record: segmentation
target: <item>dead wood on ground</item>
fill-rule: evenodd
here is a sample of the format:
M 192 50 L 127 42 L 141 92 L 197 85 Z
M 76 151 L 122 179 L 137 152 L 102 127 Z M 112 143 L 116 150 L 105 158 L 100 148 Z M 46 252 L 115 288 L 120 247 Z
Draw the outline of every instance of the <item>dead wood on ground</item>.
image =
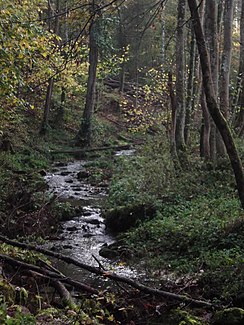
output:
M 59 253 L 53 252 L 49 250 L 44 249 L 40 247 L 11 240 L 5 237 L 0 235 L 0 240 L 10 245 L 29 250 L 32 250 L 46 255 L 52 257 L 59 259 L 69 264 L 72 264 L 87 271 L 102 277 L 110 279 L 114 281 L 127 284 L 136 289 L 144 293 L 164 298 L 178 301 L 182 302 L 196 306 L 206 307 L 210 308 L 215 307 L 213 303 L 207 301 L 194 299 L 190 297 L 152 288 L 144 285 L 138 282 L 126 277 L 120 276 L 115 273 L 103 270 L 97 267 L 94 267 L 78 261 L 68 256 L 63 255 Z M 53 277 L 65 283 L 71 284 L 77 282 L 70 279 L 63 278 L 56 273 L 49 272 L 48 276 Z M 27 264 L 22 262 L 17 262 L 14 259 L 4 255 L 0 255 L 0 259 L 2 259 L 10 263 L 18 263 Z M 29 264 L 24 267 L 32 269 L 31 270 L 35 271 L 40 272 L 40 268 Z M 90 288 L 88 292 L 95 290 Z M 82 288 L 84 286 L 85 291 L 85 285 L 81 284 Z

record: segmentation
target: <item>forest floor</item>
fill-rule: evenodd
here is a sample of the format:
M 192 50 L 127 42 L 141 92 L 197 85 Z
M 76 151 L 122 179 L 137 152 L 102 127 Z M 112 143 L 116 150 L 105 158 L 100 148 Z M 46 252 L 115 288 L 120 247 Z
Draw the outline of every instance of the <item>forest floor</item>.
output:
M 142 204 L 153 208 L 154 216 L 147 215 L 145 220 L 138 220 L 133 227 L 117 235 L 119 244 L 111 249 L 118 250 L 122 245 L 129 254 L 124 255 L 124 261 L 129 264 L 131 260 L 145 269 L 154 281 L 149 286 L 197 300 L 209 302 L 212 306 L 200 307 L 190 303 L 148 294 L 123 285 L 107 291 L 94 294 L 82 291 L 76 300 L 70 298 L 62 283 L 57 279 L 50 284 L 49 272 L 54 271 L 45 255 L 28 250 L 17 248 L 2 241 L 0 245 L 1 262 L 0 295 L 0 324 L 186 324 L 242 324 L 244 319 L 244 265 L 244 215 L 238 201 L 228 162 L 224 161 L 217 167 L 201 165 L 200 159 L 190 162 L 187 171 L 177 173 L 173 171 L 166 145 L 160 136 L 135 136 L 125 132 L 124 127 L 103 117 L 97 122 L 94 146 L 122 146 L 129 143 L 141 143 L 143 138 L 144 145 L 140 145 L 134 157 L 121 157 L 115 160 L 110 150 L 104 151 L 96 155 L 89 166 L 90 182 L 109 185 L 109 194 L 105 210 L 110 211 L 127 206 L 136 207 Z M 14 138 L 10 151 L 0 152 L 0 203 L 1 231 L 2 235 L 27 243 L 38 244 L 56 233 L 59 221 L 77 215 L 77 208 L 57 201 L 55 197 L 47 195 L 47 189 L 43 177 L 53 161 L 67 162 L 74 157 L 61 152 L 73 149 L 72 140 L 75 134 L 74 127 L 70 126 L 62 131 L 53 129 L 46 138 L 41 138 L 35 133 L 28 134 L 22 133 L 22 137 Z M 3 258 L 6 256 L 39 267 L 47 273 L 41 275 L 36 271 L 12 264 Z M 51 155 L 52 151 L 60 152 Z M 94 156 L 94 152 L 87 156 Z

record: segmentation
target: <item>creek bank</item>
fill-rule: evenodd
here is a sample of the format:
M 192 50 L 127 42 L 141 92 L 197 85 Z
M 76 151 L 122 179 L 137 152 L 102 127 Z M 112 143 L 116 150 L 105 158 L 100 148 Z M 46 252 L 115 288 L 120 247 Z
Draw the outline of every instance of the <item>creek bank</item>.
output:
M 103 211 L 103 216 L 105 220 L 105 224 L 112 232 L 116 233 L 123 232 L 129 229 L 134 226 L 138 223 L 144 221 L 148 219 L 152 219 L 156 214 L 156 209 L 154 206 L 145 204 L 141 204 L 137 205 L 131 205 L 127 206 L 119 207 L 105 211 Z

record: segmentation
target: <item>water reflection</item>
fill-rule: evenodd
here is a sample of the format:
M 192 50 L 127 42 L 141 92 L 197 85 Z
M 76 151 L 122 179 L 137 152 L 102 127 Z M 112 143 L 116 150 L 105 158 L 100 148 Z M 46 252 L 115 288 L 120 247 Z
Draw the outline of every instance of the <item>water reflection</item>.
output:
M 92 266 L 103 267 L 107 270 L 112 270 L 118 274 L 132 278 L 136 278 L 138 274 L 136 270 L 125 265 L 118 260 L 111 261 L 99 255 L 99 251 L 104 244 L 112 244 L 116 239 L 106 231 L 100 208 L 102 200 L 106 197 L 106 189 L 92 186 L 85 181 L 79 179 L 78 174 L 85 169 L 86 161 L 73 161 L 64 166 L 56 165 L 45 177 L 46 181 L 49 186 L 49 191 L 55 194 L 63 200 L 67 200 L 82 207 L 82 211 L 80 215 L 73 219 L 62 223 L 61 226 L 62 230 L 59 239 L 47 243 L 45 247 L 59 252 L 63 254 L 68 255 L 75 259 Z M 104 278 L 102 281 L 92 274 L 86 271 L 58 260 L 55 260 L 54 263 L 57 268 L 66 275 L 72 277 L 73 279 L 92 284 L 96 283 L 96 285 L 104 283 Z

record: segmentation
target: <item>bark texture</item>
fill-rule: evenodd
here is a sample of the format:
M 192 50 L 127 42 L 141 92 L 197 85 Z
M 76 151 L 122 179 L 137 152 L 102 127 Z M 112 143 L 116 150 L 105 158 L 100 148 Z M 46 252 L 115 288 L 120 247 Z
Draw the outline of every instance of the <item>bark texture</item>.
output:
M 188 143 L 190 130 L 191 118 L 193 107 L 193 99 L 194 95 L 193 91 L 195 71 L 195 66 L 196 60 L 195 62 L 196 46 L 195 37 L 193 28 L 191 25 L 190 40 L 190 52 L 189 63 L 188 74 L 187 87 L 186 108 L 185 124 L 184 135 L 186 145 Z
M 237 120 L 236 125 L 239 136 L 242 137 L 244 136 L 244 0 L 241 0 L 241 9 L 240 30 L 240 49 L 239 70 L 237 83 L 236 98 L 235 104 L 234 102 L 237 113 Z
M 231 59 L 232 49 L 232 30 L 233 16 L 234 0 L 226 0 L 224 10 L 224 33 L 223 50 L 222 54 L 220 74 L 219 87 L 220 107 L 221 111 L 225 116 L 227 118 L 229 111 L 229 101 L 230 103 L 229 94 L 230 72 Z
M 186 111 L 185 106 L 185 84 L 184 80 L 185 76 L 185 71 L 184 48 L 184 28 L 185 10 L 186 0 L 178 0 L 178 16 L 177 31 L 176 48 L 177 46 L 176 53 L 176 112 L 176 118 L 175 137 L 175 141 L 176 151 L 179 158 L 181 160 L 182 153 L 185 151 L 185 139 L 184 135 L 185 125 L 185 115 Z
M 215 98 L 217 101 L 218 91 L 218 87 L 219 65 L 218 40 L 218 26 L 217 22 L 218 14 L 218 8 L 216 0 L 206 0 L 205 19 L 205 34 L 207 47 L 210 55 L 210 65 L 212 77 L 212 86 L 215 94 Z M 209 122 L 210 124 L 210 158 L 212 162 L 216 162 L 217 156 L 217 137 L 215 124 L 211 117 Z

